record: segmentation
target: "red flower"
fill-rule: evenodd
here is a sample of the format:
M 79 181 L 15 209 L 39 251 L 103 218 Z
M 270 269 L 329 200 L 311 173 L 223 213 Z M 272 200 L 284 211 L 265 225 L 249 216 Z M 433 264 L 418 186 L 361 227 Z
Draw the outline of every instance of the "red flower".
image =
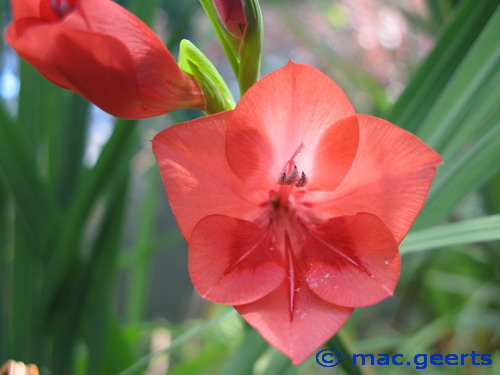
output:
M 226 28 L 233 36 L 238 37 L 242 37 L 244 33 L 246 26 L 246 21 L 243 10 L 243 5 L 242 0 L 214 0 L 214 4 L 216 8 L 222 22 Z
M 155 34 L 141 21 L 122 7 L 110 0 L 12 0 L 14 21 L 7 31 L 7 41 L 20 55 L 36 68 L 48 79 L 59 86 L 75 91 L 104 110 L 116 116 L 127 118 L 144 118 L 158 115 L 182 108 L 204 109 L 204 99 L 197 85 L 192 78 L 181 71 L 171 54 Z
M 231 305 L 275 347 L 290 357 L 295 365 L 300 363 L 341 327 L 356 307 L 371 305 L 393 294 L 400 271 L 398 247 L 423 204 L 440 159 L 439 155 L 413 135 L 381 119 L 356 113 L 348 99 L 336 84 L 314 68 L 290 63 L 256 83 L 242 98 L 235 110 L 214 115 L 171 127 L 155 137 L 153 147 L 173 210 L 181 230 L 189 245 L 189 268 L 193 283 L 202 296 L 214 302 Z

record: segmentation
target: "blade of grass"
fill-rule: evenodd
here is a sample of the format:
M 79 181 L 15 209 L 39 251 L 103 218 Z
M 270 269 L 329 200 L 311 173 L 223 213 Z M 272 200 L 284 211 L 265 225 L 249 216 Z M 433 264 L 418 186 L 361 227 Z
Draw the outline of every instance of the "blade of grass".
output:
M 136 244 L 132 250 L 135 260 L 131 268 L 130 273 L 127 312 L 127 319 L 129 323 L 139 322 L 144 316 L 144 312 L 147 301 L 149 275 L 148 271 L 154 248 L 153 246 L 154 236 L 154 225 L 156 210 L 156 203 L 161 182 L 157 168 L 152 168 L 147 174 L 147 185 L 146 190 L 141 201 L 141 208 L 137 220 L 138 224 Z
M 11 193 L 18 212 L 24 223 L 29 230 L 30 235 L 42 243 L 57 223 L 58 219 L 57 205 L 53 196 L 46 183 L 40 177 L 34 155 L 28 150 L 31 150 L 28 140 L 26 139 L 20 126 L 7 115 L 4 109 L 0 104 L 0 169 L 3 173 L 4 180 Z
M 267 363 L 266 367 L 261 370 L 257 371 L 256 375 L 281 375 L 287 373 L 285 372 L 294 367 L 289 358 L 277 350 L 271 347 L 271 354 Z
M 36 329 L 34 325 L 34 316 L 38 305 L 39 289 L 39 285 L 32 281 L 40 279 L 40 269 L 39 258 L 34 256 L 34 239 L 27 235 L 25 225 L 19 224 L 19 217 L 15 223 L 14 252 L 12 266 L 11 324 L 10 328 L 12 337 L 12 355 L 16 358 L 21 358 L 30 362 L 38 359 L 40 347 L 38 347 L 34 341 L 38 337 Z
M 42 314 L 47 314 L 51 303 L 64 276 L 69 271 L 69 267 L 78 252 L 83 228 L 93 206 L 103 190 L 116 176 L 118 170 L 117 165 L 121 160 L 121 156 L 134 144 L 135 136 L 135 126 L 136 122 L 123 120 L 119 120 L 110 139 L 103 149 L 95 166 L 83 177 L 69 209 L 64 225 L 61 229 L 57 243 L 50 251 L 51 255 L 46 273 L 47 277 L 43 285 Z
M 500 66 L 500 48 L 498 48 L 498 35 L 500 35 L 500 7 L 497 10 L 471 47 L 469 52 L 454 74 L 419 128 L 416 134 L 430 146 L 436 149 L 441 150 L 461 123 L 461 119 L 483 103 L 476 103 L 473 99 L 480 95 L 495 75 L 497 76 L 496 86 L 489 93 L 492 97 L 496 97 L 497 102 L 500 102 L 500 89 L 498 85 L 500 81 L 498 73 Z
M 42 136 L 42 130 L 40 123 L 43 118 L 43 102 L 46 98 L 43 91 L 43 87 L 45 83 L 45 79 L 36 70 L 36 69 L 20 58 L 20 86 L 18 104 L 18 122 L 31 147 L 26 151 L 31 153 L 33 158 L 38 161 L 37 156 L 39 155 Z
M 447 168 L 443 168 L 437 176 L 430 191 L 426 204 L 414 224 L 412 229 L 418 229 L 431 226 L 438 223 L 443 219 L 455 208 L 457 204 L 471 192 L 480 187 L 498 172 L 500 168 L 499 160 L 500 140 L 500 126 L 497 125 L 482 137 L 482 139 L 466 152 L 462 154 L 460 158 L 448 162 Z
M 409 233 L 399 248 L 402 254 L 418 251 L 467 244 L 500 240 L 500 214 L 453 223 Z
M 433 29 L 437 31 L 440 28 L 444 21 L 444 16 L 441 11 L 441 9 L 438 3 L 441 0 L 426 0 L 427 10 L 429 11 L 430 17 L 433 27 Z
M 143 357 L 132 365 L 119 372 L 118 375 L 130 375 L 139 374 L 139 371 L 145 368 L 151 360 L 161 355 L 171 351 L 193 338 L 201 334 L 211 327 L 228 318 L 236 316 L 236 310 L 232 309 L 228 309 L 227 311 L 212 319 L 202 324 L 196 326 L 175 339 L 167 347 L 151 353 Z
M 112 286 L 116 274 L 115 269 L 117 254 L 120 248 L 125 215 L 128 186 L 128 167 L 132 152 L 128 150 L 122 156 L 116 167 L 117 174 L 109 192 L 104 216 L 99 226 L 98 232 L 95 237 L 89 259 L 83 264 L 78 265 L 78 273 L 73 265 L 72 272 L 72 278 L 65 282 L 66 286 L 62 292 L 64 301 L 54 307 L 55 313 L 60 315 L 59 321 L 56 327 L 61 327 L 56 337 L 53 350 L 54 355 L 53 370 L 55 374 L 64 374 L 71 373 L 73 368 L 74 352 L 82 325 L 85 320 L 89 320 L 89 338 L 99 338 L 89 343 L 89 362 L 87 368 L 88 373 L 95 374 L 102 373 L 106 360 L 102 350 L 105 345 L 106 323 L 109 313 Z M 99 363 L 97 370 L 95 363 Z
M 49 134 L 47 142 L 48 146 L 49 176 L 55 191 L 62 207 L 67 208 L 82 176 L 84 169 L 82 166 L 86 143 L 88 116 L 90 106 L 88 102 L 76 94 L 71 92 L 65 92 L 56 87 L 52 87 L 52 89 L 47 91 L 48 93 L 53 91 L 53 98 L 56 102 L 52 104 L 52 108 L 48 108 L 45 112 L 51 115 L 50 118 L 46 123 L 47 133 Z M 56 113 L 59 117 L 59 121 L 55 121 Z
M 363 375 L 361 368 L 355 364 L 350 360 L 352 357 L 352 352 L 345 342 L 342 332 L 338 332 L 326 343 L 326 347 L 337 350 L 340 352 L 343 360 L 340 363 L 340 365 L 348 375 Z
M 12 296 L 11 289 L 11 271 L 13 254 L 13 250 L 11 234 L 12 230 L 11 219 L 11 207 L 10 202 L 11 198 L 7 192 L 7 188 L 1 174 L 0 175 L 0 249 L 3 249 L 0 252 L 0 294 L 2 297 L 2 303 L 0 303 L 0 332 L 3 332 L 0 336 L 0 358 L 11 358 L 10 354 L 11 350 L 11 334 L 10 313 Z
M 268 347 L 267 343 L 256 330 L 247 327 L 245 334 L 245 338 L 236 351 L 227 362 L 224 370 L 221 374 L 226 375 L 238 374 L 241 375 L 251 375 L 253 372 L 254 365 L 263 354 Z
M 414 132 L 418 129 L 423 119 L 434 104 L 443 89 L 487 22 L 498 6 L 498 2 L 494 0 L 487 0 L 479 2 L 472 0 L 463 0 L 455 11 L 452 17 L 440 34 L 434 48 L 413 76 L 406 89 L 386 116 L 389 121 L 396 123 L 408 130 Z
M 490 78 L 484 87 L 471 101 L 475 109 L 458 121 L 457 120 L 456 132 L 447 140 L 445 145 L 440 153 L 444 160 L 453 160 L 457 158 L 462 150 L 469 144 L 477 142 L 484 134 L 496 124 L 497 119 L 499 96 L 494 94 L 500 86 L 500 69 L 497 74 Z
M 195 356 L 187 358 L 182 358 L 181 362 L 168 369 L 168 375 L 196 375 L 215 374 L 219 374 L 221 366 L 225 361 L 226 363 L 229 354 L 228 351 L 227 344 L 216 342 L 204 343 L 199 353 Z
M 89 352 L 89 360 L 87 370 L 87 374 L 91 375 L 116 373 L 121 366 L 115 368 L 116 364 L 106 354 L 110 348 L 107 342 L 107 323 L 110 313 L 113 287 L 116 276 L 117 257 L 121 248 L 127 204 L 129 175 L 122 168 L 121 175 L 115 180 L 113 188 L 110 192 L 106 212 L 97 237 L 94 243 L 89 263 L 85 268 L 89 274 L 89 284 L 86 290 L 86 312 L 87 336 Z M 123 167 L 128 169 L 129 163 L 125 162 Z

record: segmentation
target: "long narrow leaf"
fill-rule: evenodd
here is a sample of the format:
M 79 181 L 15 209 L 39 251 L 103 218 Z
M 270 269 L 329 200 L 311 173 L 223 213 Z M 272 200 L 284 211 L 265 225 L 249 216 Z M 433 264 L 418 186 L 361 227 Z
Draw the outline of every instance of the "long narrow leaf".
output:
M 444 225 L 409 233 L 401 245 L 400 250 L 402 254 L 418 251 L 427 250 L 458 245 L 500 240 L 500 214 Z
M 424 208 L 417 219 L 413 227 L 415 229 L 432 226 L 438 223 L 448 215 L 460 201 L 462 201 L 468 194 L 481 186 L 491 178 L 500 168 L 499 158 L 500 142 L 500 125 L 498 125 L 485 134 L 477 144 L 455 160 L 449 161 L 447 166 L 437 177 L 430 191 L 428 199 Z
M 422 120 L 434 104 L 437 98 L 483 28 L 485 24 L 498 6 L 498 2 L 494 0 L 487 0 L 479 2 L 475 0 L 463 0 L 451 20 L 443 29 L 439 36 L 435 47 L 418 70 L 413 76 L 408 86 L 393 107 L 388 115 L 388 119 L 410 131 L 418 130 Z

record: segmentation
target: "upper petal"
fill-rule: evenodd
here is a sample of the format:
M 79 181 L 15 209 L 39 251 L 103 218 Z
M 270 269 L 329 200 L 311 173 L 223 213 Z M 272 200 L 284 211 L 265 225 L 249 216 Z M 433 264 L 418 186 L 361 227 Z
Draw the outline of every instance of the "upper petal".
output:
M 308 189 L 317 190 L 333 190 L 339 185 L 346 175 L 351 167 L 358 149 L 359 137 L 359 127 L 356 115 L 339 121 L 329 128 L 322 137 L 311 161 L 305 163 L 312 167 L 305 172 L 308 178 Z
M 281 252 L 274 245 L 269 227 L 264 228 L 254 223 L 221 215 L 211 215 L 203 219 L 196 225 L 191 238 L 189 249 L 189 266 L 191 278 L 195 287 L 202 296 L 214 302 L 232 305 L 248 303 L 261 298 L 273 291 L 281 284 L 285 276 L 285 271 Z
M 391 233 L 379 218 L 373 215 L 361 213 L 354 216 L 335 218 L 313 229 L 304 227 L 306 234 L 303 246 L 303 256 L 310 265 L 306 278 L 307 284 L 316 295 L 328 302 L 347 307 L 360 307 L 374 304 L 387 297 L 392 295 L 399 276 L 400 266 L 399 254 L 397 245 Z
M 305 197 L 310 205 L 311 213 L 322 219 L 327 220 L 333 217 L 353 215 L 359 212 L 371 213 L 381 219 L 390 230 L 399 244 L 405 236 L 414 220 L 422 208 L 435 173 L 436 166 L 442 162 L 439 155 L 412 134 L 384 120 L 375 117 L 364 115 L 358 115 L 360 130 L 360 135 L 358 151 L 351 168 L 339 187 L 332 193 L 312 192 Z
M 278 289 L 261 299 L 248 304 L 235 306 L 237 310 L 249 324 L 255 328 L 268 342 L 290 358 L 294 365 L 298 365 L 306 359 L 341 328 L 351 314 L 353 309 L 330 304 L 319 298 L 304 285 L 297 293 L 294 313 L 290 316 L 289 303 L 289 289 L 286 281 Z
M 208 215 L 217 214 L 232 216 L 249 220 L 259 217 L 261 213 L 257 198 L 248 192 L 228 166 L 225 156 L 224 147 L 225 133 L 228 119 L 232 112 L 223 112 L 170 127 L 157 135 L 153 140 L 153 151 L 157 160 L 170 203 L 184 237 L 189 242 L 193 229 L 200 219 Z
M 235 108 L 231 125 L 228 129 L 226 149 L 229 165 L 237 176 L 248 185 L 258 188 L 266 188 L 275 183 L 285 164 L 303 144 L 302 151 L 298 154 L 295 160 L 299 169 L 306 171 L 313 168 L 316 149 L 325 132 L 341 120 L 356 115 L 352 105 L 340 88 L 328 77 L 316 69 L 306 65 L 290 63 L 283 68 L 279 69 L 260 80 L 247 91 Z

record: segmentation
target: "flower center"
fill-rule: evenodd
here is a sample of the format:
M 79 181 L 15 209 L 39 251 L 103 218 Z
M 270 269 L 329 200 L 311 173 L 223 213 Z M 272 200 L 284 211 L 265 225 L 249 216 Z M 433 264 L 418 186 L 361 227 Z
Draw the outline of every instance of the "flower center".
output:
M 295 301 L 296 295 L 303 285 L 301 278 L 302 270 L 300 264 L 301 252 L 304 234 L 300 223 L 305 212 L 300 203 L 300 196 L 306 192 L 302 188 L 309 182 L 306 173 L 298 168 L 296 164 L 295 159 L 299 153 L 303 150 L 304 145 L 300 144 L 291 157 L 285 164 L 277 180 L 278 189 L 270 191 L 271 214 L 270 212 L 271 225 L 273 236 L 273 241 L 276 247 L 282 251 L 285 259 L 285 266 L 288 270 L 289 308 L 290 320 L 293 320 L 295 312 Z
M 285 164 L 278 178 L 277 183 L 279 187 L 278 191 L 271 191 L 271 199 L 272 205 L 275 211 L 285 212 L 290 210 L 289 204 L 291 194 L 295 187 L 300 188 L 305 186 L 308 181 L 306 174 L 304 172 L 299 170 L 295 162 L 295 157 L 301 152 L 305 145 L 300 144 L 295 151 L 290 159 Z

